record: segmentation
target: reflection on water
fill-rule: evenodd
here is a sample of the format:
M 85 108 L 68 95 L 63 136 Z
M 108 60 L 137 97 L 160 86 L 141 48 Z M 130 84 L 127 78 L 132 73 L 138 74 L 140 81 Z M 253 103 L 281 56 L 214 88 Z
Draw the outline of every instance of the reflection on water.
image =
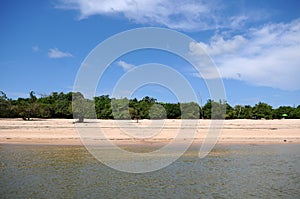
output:
M 144 174 L 134 174 L 124 173 L 111 169 L 100 163 L 89 154 L 84 147 L 78 146 L 32 146 L 0 145 L 0 159 L 1 163 L 0 184 L 0 198 L 167 198 L 295 198 L 300 198 L 300 145 L 293 144 L 287 145 L 281 145 L 217 145 L 210 155 L 203 159 L 197 158 L 198 152 L 197 147 L 193 147 L 181 158 L 166 168 L 158 171 Z

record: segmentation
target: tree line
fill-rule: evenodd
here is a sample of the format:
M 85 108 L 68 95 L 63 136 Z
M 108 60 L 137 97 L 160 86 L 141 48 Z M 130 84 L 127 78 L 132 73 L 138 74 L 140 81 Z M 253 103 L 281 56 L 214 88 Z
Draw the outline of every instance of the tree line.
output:
M 33 91 L 29 92 L 29 97 L 25 98 L 12 99 L 8 98 L 4 92 L 0 91 L 0 118 L 22 118 L 25 120 L 32 118 L 77 118 L 81 121 L 85 118 L 112 119 L 162 119 L 166 118 L 171 119 L 224 119 L 259 119 L 263 118 L 268 119 L 279 119 L 283 118 L 300 119 L 300 104 L 296 107 L 286 106 L 282 106 L 275 108 L 263 102 L 258 103 L 253 106 L 247 105 L 240 105 L 230 106 L 226 101 L 222 100 L 218 101 L 208 100 L 204 106 L 201 106 L 195 102 L 179 103 L 171 103 L 159 102 L 154 98 L 147 96 L 140 100 L 136 99 L 120 98 L 122 99 L 111 98 L 107 95 L 98 96 L 91 99 L 87 99 L 79 92 L 60 93 L 54 92 L 48 95 L 37 97 Z

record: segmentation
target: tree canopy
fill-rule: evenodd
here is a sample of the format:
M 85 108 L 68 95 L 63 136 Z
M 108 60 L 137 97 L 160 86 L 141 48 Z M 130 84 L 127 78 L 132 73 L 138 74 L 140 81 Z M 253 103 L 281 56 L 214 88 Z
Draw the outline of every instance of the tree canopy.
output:
M 22 118 L 25 120 L 30 120 L 30 118 L 77 118 L 82 121 L 85 118 L 112 119 L 197 119 L 201 118 L 210 119 L 259 119 L 263 118 L 268 119 L 279 119 L 283 118 L 300 119 L 300 105 L 296 107 L 286 106 L 281 106 L 275 109 L 271 106 L 263 102 L 259 102 L 253 106 L 247 105 L 240 105 L 230 106 L 226 101 L 222 100 L 218 101 L 208 100 L 201 110 L 199 105 L 195 102 L 177 103 L 171 103 L 159 102 L 154 98 L 147 96 L 139 100 L 135 98 L 131 99 L 123 98 L 119 99 L 111 98 L 107 95 L 98 96 L 91 99 L 87 99 L 80 93 L 68 92 L 70 93 L 54 92 L 48 95 L 36 96 L 35 92 L 31 91 L 27 98 L 10 99 L 4 92 L 0 91 L 0 118 Z

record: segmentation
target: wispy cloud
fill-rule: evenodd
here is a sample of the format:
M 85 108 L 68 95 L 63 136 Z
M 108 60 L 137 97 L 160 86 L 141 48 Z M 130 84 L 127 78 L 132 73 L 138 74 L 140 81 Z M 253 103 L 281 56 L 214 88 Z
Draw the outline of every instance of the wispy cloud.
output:
M 48 52 L 48 57 L 51 58 L 58 58 L 71 57 L 74 55 L 70 54 L 72 53 L 60 51 L 58 48 L 50 48 Z
M 80 13 L 80 19 L 86 18 L 93 15 L 114 15 L 123 16 L 132 21 L 139 24 L 162 25 L 169 28 L 185 30 L 205 30 L 231 26 L 238 27 L 248 19 L 248 17 L 238 13 L 235 16 L 232 11 L 226 13 L 226 14 L 230 13 L 230 16 L 224 16 L 225 8 L 220 1 L 214 0 L 207 1 L 197 0 L 137 0 L 100 0 L 102 1 L 94 0 L 60 0 L 61 3 L 57 6 L 57 8 L 78 10 Z
M 40 50 L 39 46 L 36 45 L 32 47 L 32 50 L 35 52 L 41 51 Z
M 127 71 L 135 67 L 133 64 L 126 63 L 125 61 L 119 61 L 117 62 L 118 66 L 122 67 L 124 71 Z
M 289 22 L 291 23 L 282 23 L 270 24 L 257 28 L 250 29 L 246 34 L 230 36 L 225 37 L 224 34 L 214 35 L 208 44 L 203 42 L 195 43 L 191 43 L 190 48 L 191 52 L 196 56 L 203 56 L 203 49 L 210 55 L 218 67 L 223 78 L 235 79 L 245 81 L 252 84 L 260 86 L 265 86 L 287 90 L 296 90 L 300 89 L 300 81 L 299 77 L 300 71 L 300 58 L 299 54 L 300 50 L 300 19 Z M 205 75 L 208 77 L 214 78 L 213 76 Z

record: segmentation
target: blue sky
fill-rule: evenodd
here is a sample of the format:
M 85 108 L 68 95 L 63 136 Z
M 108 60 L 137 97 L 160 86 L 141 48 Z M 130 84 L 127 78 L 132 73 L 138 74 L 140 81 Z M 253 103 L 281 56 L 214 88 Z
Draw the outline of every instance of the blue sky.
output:
M 205 1 L 189 0 L 184 1 L 174 0 L 152 0 L 128 1 L 108 0 L 99 1 L 93 0 L 29 0 L 25 1 L 15 0 L 2 0 L 0 8 L 0 75 L 0 90 L 4 91 L 10 98 L 26 97 L 31 90 L 39 94 L 49 94 L 54 91 L 61 92 L 67 92 L 72 91 L 76 76 L 81 64 L 92 49 L 105 40 L 118 33 L 135 28 L 150 27 L 156 27 L 169 28 L 183 33 L 197 41 L 191 45 L 191 49 L 196 56 L 202 50 L 206 51 L 218 68 L 223 79 L 228 102 L 233 105 L 237 104 L 252 105 L 260 101 L 266 102 L 275 107 L 282 105 L 300 105 L 300 16 L 299 12 L 300 4 L 298 0 L 232 1 Z M 138 67 L 142 64 L 152 63 L 159 63 L 167 65 L 173 68 L 181 74 L 189 81 L 196 93 L 201 95 L 203 102 L 210 98 L 205 82 L 205 78 L 199 76 L 187 62 L 177 56 L 167 52 L 151 49 L 128 53 L 120 57 L 111 64 L 103 76 L 98 86 L 96 95 L 111 94 L 116 82 L 131 69 Z M 129 96 L 141 98 L 146 95 L 153 96 L 160 101 L 175 102 L 177 98 L 168 89 L 157 85 L 148 85 L 140 88 Z M 120 97 L 127 94 L 119 93 Z

